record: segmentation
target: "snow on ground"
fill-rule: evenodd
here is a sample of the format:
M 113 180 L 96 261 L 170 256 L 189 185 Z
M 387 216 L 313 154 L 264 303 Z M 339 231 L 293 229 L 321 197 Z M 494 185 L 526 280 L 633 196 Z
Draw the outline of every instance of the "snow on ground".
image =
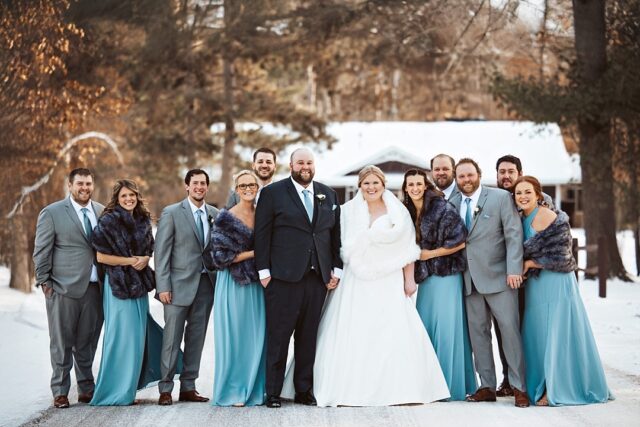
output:
M 176 404 L 165 409 L 156 405 L 157 388 L 145 389 L 136 395 L 142 404 L 130 407 L 96 408 L 76 404 L 75 380 L 72 373 L 71 410 L 51 410 L 51 397 L 48 385 L 51 372 L 48 348 L 48 333 L 44 297 L 38 289 L 28 295 L 8 288 L 10 270 L 0 266 L 0 336 L 4 339 L 0 351 L 0 363 L 3 385 L 0 389 L 0 426 L 14 426 L 32 420 L 32 425 L 162 425 L 258 425 L 262 427 L 288 425 L 328 426 L 333 425 L 394 425 L 411 426 L 448 424 L 453 425 L 504 425 L 508 424 L 535 425 L 640 425 L 640 317 L 640 283 L 624 283 L 616 279 L 609 282 L 607 299 L 598 298 L 596 281 L 581 281 L 581 293 L 586 306 L 611 388 L 617 399 L 605 405 L 592 405 L 581 407 L 515 409 L 511 400 L 501 399 L 496 404 L 438 403 L 430 405 L 381 408 L 309 408 L 288 404 L 276 411 L 263 408 L 215 408 L 201 404 Z M 203 395 L 211 396 L 213 377 L 213 340 L 210 326 L 205 345 L 198 388 Z M 618 234 L 623 260 L 628 270 L 635 273 L 632 235 L 629 231 Z M 162 325 L 162 306 L 151 298 L 151 310 L 155 319 Z M 574 230 L 574 235 L 584 241 L 583 230 Z M 96 374 L 99 364 L 99 353 L 93 366 Z

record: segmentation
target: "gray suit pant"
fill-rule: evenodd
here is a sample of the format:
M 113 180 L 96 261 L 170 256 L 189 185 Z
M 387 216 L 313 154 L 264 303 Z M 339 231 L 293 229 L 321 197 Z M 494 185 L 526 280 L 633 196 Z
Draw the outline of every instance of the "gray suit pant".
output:
M 214 291 L 211 281 L 207 274 L 202 274 L 197 292 L 193 302 L 190 306 L 180 306 L 169 304 L 164 306 L 164 315 L 165 325 L 163 335 L 161 362 L 161 379 L 159 383 L 159 393 L 171 393 L 174 385 L 173 381 L 176 371 L 179 352 L 183 336 L 185 340 L 182 372 L 180 376 L 180 392 L 195 390 L 195 381 L 198 377 L 201 359 L 208 323 L 213 305 Z
M 492 294 L 481 294 L 474 288 L 473 292 L 465 298 L 466 307 L 470 338 L 474 357 L 475 366 L 481 381 L 481 388 L 487 387 L 496 391 L 496 374 L 492 347 L 491 324 L 493 315 L 501 331 L 503 347 L 508 365 L 509 378 L 511 385 L 521 391 L 526 391 L 525 374 L 525 365 L 521 341 L 517 290 L 511 289 Z
M 85 394 L 93 392 L 95 386 L 92 367 L 103 322 L 103 312 L 102 295 L 98 284 L 90 284 L 82 297 L 78 299 L 67 297 L 54 292 L 51 296 L 46 298 L 46 304 L 50 341 L 50 353 L 52 369 L 51 388 L 53 396 L 68 395 L 70 387 L 70 370 L 74 364 L 78 388 L 78 393 Z

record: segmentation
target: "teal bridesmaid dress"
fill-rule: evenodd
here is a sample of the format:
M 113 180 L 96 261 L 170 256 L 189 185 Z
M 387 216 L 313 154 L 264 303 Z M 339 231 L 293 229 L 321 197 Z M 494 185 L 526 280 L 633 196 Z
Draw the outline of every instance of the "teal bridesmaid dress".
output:
M 217 272 L 215 292 L 214 329 L 215 361 L 213 398 L 212 405 L 227 406 L 239 404 L 251 406 L 264 404 L 266 393 L 266 348 L 265 344 L 266 319 L 263 287 L 258 282 L 240 285 L 232 277 L 228 269 Z
M 612 399 L 586 311 L 580 296 L 576 278 L 573 272 L 557 272 L 542 269 L 538 277 L 531 277 L 526 280 L 525 291 L 525 307 L 522 325 L 522 335 L 526 369 L 527 391 L 532 403 L 536 402 L 546 393 L 549 406 L 578 405 L 594 403 L 602 403 Z M 530 225 L 538 211 L 537 207 L 531 214 L 523 219 L 523 227 L 525 241 L 537 233 Z
M 102 356 L 93 398 L 89 405 L 100 406 L 117 406 L 133 404 L 137 390 L 145 387 L 151 383 L 160 379 L 160 362 L 159 358 L 162 341 L 162 328 L 150 317 L 148 295 L 132 299 L 118 299 L 112 294 L 108 275 L 105 275 L 103 305 L 105 322 L 103 340 Z M 179 370 L 182 364 L 180 359 Z
M 476 392 L 477 386 L 471 351 L 466 315 L 463 298 L 463 274 L 458 273 L 447 276 L 431 275 L 419 285 L 417 294 L 416 305 L 417 310 L 430 338 L 441 367 L 451 395 L 450 400 L 455 401 L 465 400 L 466 395 Z

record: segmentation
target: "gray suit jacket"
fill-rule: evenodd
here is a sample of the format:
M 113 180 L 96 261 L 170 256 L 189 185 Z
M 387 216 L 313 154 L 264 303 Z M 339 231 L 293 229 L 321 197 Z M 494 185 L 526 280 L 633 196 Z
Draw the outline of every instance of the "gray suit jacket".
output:
M 200 240 L 194 218 L 188 200 L 184 199 L 183 201 L 169 206 L 164 209 L 158 224 L 155 242 L 154 262 L 157 292 L 172 292 L 172 305 L 187 306 L 192 304 L 197 291 L 204 262 L 203 257 L 206 252 L 207 243 Z M 218 213 L 218 209 L 206 203 L 207 216 L 214 220 Z M 208 271 L 211 281 L 215 284 L 215 273 Z M 208 240 L 209 236 L 204 237 Z
M 470 295 L 472 291 L 472 280 L 478 292 L 485 294 L 495 293 L 510 289 L 506 282 L 506 275 L 518 275 L 522 273 L 523 263 L 523 232 L 520 218 L 517 212 L 510 193 L 502 189 L 490 188 L 483 186 L 468 235 L 465 249 L 468 267 L 464 274 L 465 288 L 465 294 Z M 459 211 L 463 195 L 459 192 L 450 200 Z
M 45 207 L 40 213 L 37 222 L 33 259 L 35 267 L 36 283 L 46 283 L 52 287 L 56 293 L 72 298 L 81 298 L 85 293 L 89 284 L 92 266 L 95 262 L 95 253 L 85 233 L 84 227 L 78 217 L 69 197 Z M 91 206 L 97 218 L 101 215 L 104 206 L 92 201 Z
M 460 194 L 460 192 L 457 186 L 458 185 L 454 186 L 453 190 L 450 195 L 450 197 L 446 200 L 450 201 L 455 198 L 455 196 Z

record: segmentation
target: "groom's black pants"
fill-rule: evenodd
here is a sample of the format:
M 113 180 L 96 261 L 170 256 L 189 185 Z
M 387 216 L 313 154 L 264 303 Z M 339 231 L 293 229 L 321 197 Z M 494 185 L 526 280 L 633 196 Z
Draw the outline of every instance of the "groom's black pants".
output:
M 315 359 L 317 331 L 327 290 L 320 276 L 313 271 L 308 271 L 299 282 L 289 282 L 272 279 L 265 291 L 266 319 L 267 336 L 266 341 L 267 350 L 266 359 L 266 391 L 269 396 L 279 396 L 283 386 L 290 337 L 294 332 L 294 351 L 295 359 L 294 386 L 296 392 L 304 392 L 311 391 L 313 387 L 313 367 Z

